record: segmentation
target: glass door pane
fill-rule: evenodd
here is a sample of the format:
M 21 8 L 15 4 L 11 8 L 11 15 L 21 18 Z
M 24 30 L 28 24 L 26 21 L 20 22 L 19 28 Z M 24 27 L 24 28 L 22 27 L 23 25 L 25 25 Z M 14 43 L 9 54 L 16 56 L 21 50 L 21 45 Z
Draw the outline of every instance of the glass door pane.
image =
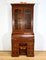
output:
M 16 9 L 15 12 L 15 29 L 18 29 L 16 30 L 20 29 L 21 30 L 24 24 L 22 23 L 24 23 L 23 19 L 24 21 L 23 15 L 24 17 L 23 12 L 23 10 Z
M 27 30 L 31 30 L 31 10 L 27 9 L 24 10 L 25 22 L 25 29 Z

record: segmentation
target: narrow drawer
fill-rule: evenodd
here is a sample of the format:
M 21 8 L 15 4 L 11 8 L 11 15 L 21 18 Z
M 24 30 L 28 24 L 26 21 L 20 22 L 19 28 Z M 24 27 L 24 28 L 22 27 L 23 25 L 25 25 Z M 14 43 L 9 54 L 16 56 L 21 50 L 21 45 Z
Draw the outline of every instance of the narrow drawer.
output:
M 27 52 L 27 56 L 32 56 L 33 57 L 34 56 L 34 52 Z
M 31 49 L 27 49 L 28 52 L 34 52 L 34 49 L 32 47 Z
M 14 50 L 13 52 L 12 50 L 12 56 L 19 56 L 19 52 Z
M 19 47 L 19 45 L 17 44 L 12 44 L 12 48 L 13 47 L 18 49 Z
M 13 47 L 12 50 L 15 51 L 13 50 L 17 51 L 20 49 L 18 48 Z

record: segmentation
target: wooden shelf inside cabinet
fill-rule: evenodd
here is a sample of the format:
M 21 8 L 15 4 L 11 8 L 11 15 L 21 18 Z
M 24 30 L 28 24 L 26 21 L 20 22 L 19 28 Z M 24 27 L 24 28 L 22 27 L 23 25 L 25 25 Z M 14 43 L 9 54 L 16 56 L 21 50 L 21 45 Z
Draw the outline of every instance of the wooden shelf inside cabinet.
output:
M 16 57 L 17 56 L 22 55 L 26 55 L 32 57 L 34 56 L 34 38 L 33 25 L 33 16 L 34 4 L 24 3 L 19 3 L 21 4 L 17 3 L 15 4 L 11 4 L 12 8 L 12 56 Z M 30 49 L 29 50 L 29 48 L 30 48 Z

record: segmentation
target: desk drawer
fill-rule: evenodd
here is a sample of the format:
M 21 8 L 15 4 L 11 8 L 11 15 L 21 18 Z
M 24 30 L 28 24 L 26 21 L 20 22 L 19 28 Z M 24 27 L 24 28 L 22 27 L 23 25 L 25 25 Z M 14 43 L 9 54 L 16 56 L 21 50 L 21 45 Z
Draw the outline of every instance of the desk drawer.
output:
M 32 42 L 33 41 L 34 43 L 34 38 L 32 37 L 27 38 L 23 37 L 16 37 L 11 39 L 14 40 L 16 42 Z

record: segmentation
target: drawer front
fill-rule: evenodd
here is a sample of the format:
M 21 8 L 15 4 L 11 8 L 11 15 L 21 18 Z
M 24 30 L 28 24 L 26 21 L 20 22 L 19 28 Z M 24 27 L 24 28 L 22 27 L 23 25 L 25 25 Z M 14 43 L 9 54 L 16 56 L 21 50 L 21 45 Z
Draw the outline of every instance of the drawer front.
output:
M 12 51 L 12 56 L 19 56 L 19 51 L 14 51 L 16 50 Z
M 33 48 L 34 48 L 34 40 L 30 41 L 32 42 L 27 43 L 27 47 L 28 49 Z
M 12 48 L 17 49 L 19 49 L 19 45 L 17 44 L 12 44 Z
M 15 43 L 17 42 L 18 44 L 19 40 L 20 39 L 14 38 L 16 39 L 12 38 L 12 42 Z
M 16 47 L 13 46 L 12 50 L 18 51 L 19 49 L 20 48 Z
M 33 48 L 28 49 L 27 47 L 27 52 L 34 52 L 34 48 Z
M 27 38 L 23 37 L 16 37 L 11 39 L 14 40 L 17 42 L 32 42 L 33 41 L 34 43 L 34 38 L 32 37 Z
M 27 52 L 27 56 L 32 56 L 33 58 L 34 54 L 34 51 L 30 52 Z

